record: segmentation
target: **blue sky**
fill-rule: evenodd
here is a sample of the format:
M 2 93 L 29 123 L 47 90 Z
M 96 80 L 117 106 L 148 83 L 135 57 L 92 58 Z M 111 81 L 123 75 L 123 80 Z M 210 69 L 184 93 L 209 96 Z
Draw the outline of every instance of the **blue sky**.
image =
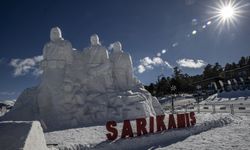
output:
M 219 1 L 203 0 L 124 0 L 108 0 L 102 1 L 92 0 L 66 1 L 60 0 L 26 1 L 11 0 L 9 1 L 0 1 L 0 16 L 2 20 L 0 26 L 0 90 L 0 99 L 16 98 L 25 88 L 37 85 L 39 82 L 39 76 L 35 75 L 37 70 L 37 63 L 29 69 L 20 73 L 17 69 L 23 69 L 28 57 L 35 63 L 39 62 L 38 56 L 42 54 L 43 45 L 49 41 L 49 36 L 50 28 L 57 26 L 61 28 L 64 38 L 70 41 L 77 50 L 81 50 L 89 45 L 89 38 L 92 34 L 97 33 L 103 45 L 108 48 L 110 44 L 116 41 L 121 41 L 124 51 L 130 53 L 132 57 L 136 76 L 145 84 L 156 81 L 158 75 L 163 73 L 167 76 L 172 74 L 171 67 L 178 66 L 182 68 L 183 72 L 187 73 L 191 75 L 200 74 L 207 63 L 214 64 L 216 61 L 223 65 L 227 62 L 238 61 L 241 56 L 250 56 L 250 11 L 250 6 L 247 0 L 239 1 L 242 6 L 240 17 L 237 17 L 235 26 L 228 24 L 220 24 L 214 19 L 210 19 L 214 14 L 210 13 L 214 10 L 210 7 L 217 7 Z M 165 49 L 167 53 L 160 53 Z M 140 65 L 143 69 L 138 70 Z

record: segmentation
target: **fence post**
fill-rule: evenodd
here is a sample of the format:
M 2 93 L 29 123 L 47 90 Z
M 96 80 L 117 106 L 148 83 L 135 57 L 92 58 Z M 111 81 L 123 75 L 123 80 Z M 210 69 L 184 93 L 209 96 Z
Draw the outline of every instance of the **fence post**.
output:
M 197 106 L 197 110 L 199 114 L 200 112 L 200 104 L 198 103 Z
M 233 104 L 230 104 L 230 106 L 231 114 L 234 115 L 234 108 Z
M 212 104 L 212 113 L 216 113 L 215 106 L 215 104 Z

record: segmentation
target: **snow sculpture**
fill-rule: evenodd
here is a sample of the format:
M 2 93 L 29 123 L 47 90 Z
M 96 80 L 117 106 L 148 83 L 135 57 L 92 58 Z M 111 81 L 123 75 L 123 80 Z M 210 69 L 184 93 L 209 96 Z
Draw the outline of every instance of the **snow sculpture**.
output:
M 51 90 L 55 90 L 59 89 L 60 86 L 64 79 L 65 71 L 67 65 L 72 64 L 73 59 L 72 52 L 72 46 L 70 42 L 63 39 L 62 37 L 61 30 L 57 27 L 55 27 L 51 29 L 50 35 L 50 39 L 51 41 L 47 43 L 44 47 L 43 51 L 43 55 L 44 61 L 43 59 L 42 65 L 43 73 L 42 84 L 46 85 L 50 86 L 46 86 Z
M 131 56 L 128 54 L 122 51 L 122 46 L 120 42 L 115 42 L 113 45 L 113 50 L 110 56 L 110 61 L 111 59 L 113 71 L 114 83 L 116 86 L 115 88 L 119 90 L 126 90 L 130 89 L 135 85 L 135 81 L 133 75 L 133 70 Z
M 87 71 L 89 78 L 87 81 L 87 89 L 93 90 L 93 92 L 101 92 L 103 93 L 107 91 L 105 90 L 111 90 L 113 85 L 112 84 L 112 74 L 110 66 L 109 58 L 107 49 L 100 44 L 98 35 L 94 34 L 95 35 L 92 35 L 90 39 L 91 43 L 91 46 L 83 50 L 85 51 L 83 52 L 87 67 Z
M 44 67 L 55 68 L 63 68 L 65 64 L 71 64 L 72 62 L 72 46 L 70 42 L 63 39 L 62 37 L 61 30 L 57 27 L 55 27 L 51 29 L 50 35 L 50 39 L 51 41 L 44 46 L 43 53 L 44 59 L 46 63 L 47 60 L 47 63 L 43 64 L 46 66 Z M 47 64 L 48 63 L 50 64 Z
M 64 109 L 61 108 L 65 106 L 66 101 L 65 96 L 62 91 L 62 87 L 67 88 L 64 83 L 67 78 L 68 69 L 72 63 L 73 59 L 72 50 L 72 46 L 70 42 L 62 38 L 61 30 L 57 27 L 51 28 L 50 37 L 50 42 L 44 45 L 43 54 L 44 59 L 42 63 L 42 67 L 44 72 L 43 74 L 41 83 L 39 87 L 38 99 L 37 102 L 39 107 L 40 115 L 40 120 L 44 120 L 51 123 L 55 121 L 62 121 L 60 114 L 66 113 Z M 70 103 L 70 101 L 67 102 Z
M 113 52 L 109 55 L 107 50 L 99 41 L 99 37 L 95 34 L 90 37 L 91 45 L 82 51 L 74 50 L 70 42 L 62 38 L 61 30 L 57 27 L 51 29 L 50 38 L 50 42 L 45 45 L 43 51 L 43 55 L 44 59 L 41 65 L 44 72 L 42 76 L 41 83 L 36 87 L 26 89 L 18 98 L 14 108 L 4 116 L 0 118 L 0 120 L 39 120 L 43 126 L 45 130 L 49 131 L 89 125 L 105 124 L 109 120 L 121 121 L 127 119 L 132 119 L 157 115 L 164 113 L 157 99 L 151 95 L 133 75 L 132 61 L 130 55 L 122 51 L 122 47 L 120 42 L 114 43 Z

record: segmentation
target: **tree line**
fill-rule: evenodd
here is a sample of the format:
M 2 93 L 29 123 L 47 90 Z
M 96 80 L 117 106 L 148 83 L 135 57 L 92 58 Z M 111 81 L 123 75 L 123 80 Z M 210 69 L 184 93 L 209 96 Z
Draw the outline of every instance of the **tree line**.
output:
M 202 74 L 198 75 L 191 76 L 186 73 L 183 73 L 181 69 L 178 67 L 174 67 L 173 70 L 173 74 L 170 76 L 166 77 L 162 75 L 160 75 L 155 83 L 150 83 L 150 84 L 145 86 L 145 87 L 153 96 L 160 97 L 171 94 L 171 86 L 174 85 L 176 86 L 176 92 L 174 92 L 178 94 L 181 93 L 193 93 L 196 89 L 196 84 L 195 83 L 201 82 L 207 79 L 215 78 L 219 77 L 225 80 L 227 80 L 233 78 L 244 77 L 242 78 L 247 79 L 250 75 L 250 56 L 245 56 L 247 57 L 242 56 L 238 62 L 226 63 L 224 67 L 222 67 L 217 61 L 215 64 L 211 65 L 212 64 L 207 64 L 204 68 Z M 205 90 L 209 87 L 205 86 L 201 87 Z

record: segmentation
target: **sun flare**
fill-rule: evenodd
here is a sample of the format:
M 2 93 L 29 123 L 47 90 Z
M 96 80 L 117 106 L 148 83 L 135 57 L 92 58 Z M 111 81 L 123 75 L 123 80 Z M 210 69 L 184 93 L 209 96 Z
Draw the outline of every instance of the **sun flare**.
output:
M 228 19 L 232 17 L 234 17 L 235 11 L 233 7 L 229 5 L 228 6 L 224 6 L 222 9 L 221 7 L 220 14 L 223 19 Z
M 223 27 L 225 25 L 229 27 L 230 25 L 236 26 L 238 22 L 240 17 L 242 17 L 242 12 L 244 11 L 244 7 L 247 6 L 243 4 L 242 1 L 230 0 L 221 0 L 216 2 L 215 6 L 211 7 L 210 5 L 211 11 L 210 9 L 210 13 L 213 16 L 208 19 L 214 21 L 212 22 L 217 22 L 217 26 L 219 27 Z

